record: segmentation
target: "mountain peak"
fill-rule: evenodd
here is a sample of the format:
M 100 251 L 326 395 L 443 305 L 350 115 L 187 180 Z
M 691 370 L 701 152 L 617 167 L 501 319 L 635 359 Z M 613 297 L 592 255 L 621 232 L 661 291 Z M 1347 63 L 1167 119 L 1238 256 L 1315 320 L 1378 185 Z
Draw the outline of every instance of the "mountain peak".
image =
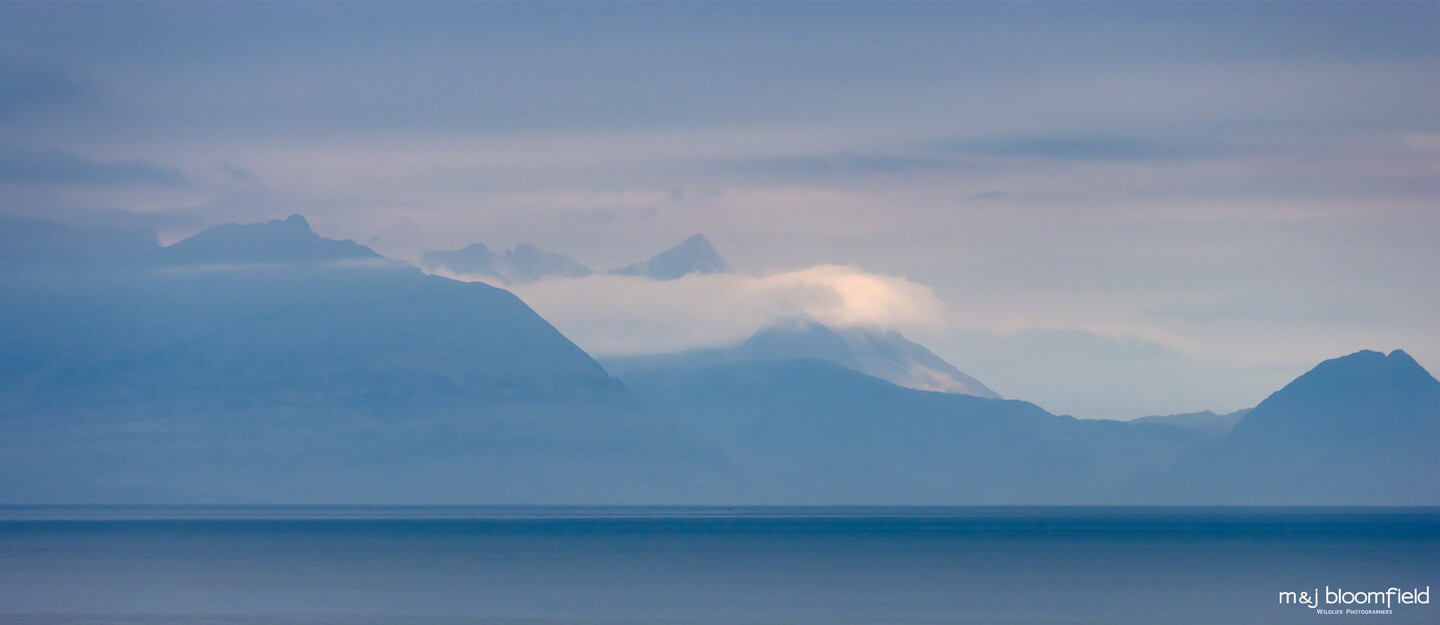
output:
M 1394 364 L 1393 366 L 1404 368 L 1414 368 L 1423 369 L 1415 359 L 1403 350 L 1393 350 L 1387 357 L 1387 360 Z
M 490 253 L 487 246 L 480 242 L 475 242 L 461 249 L 451 253 L 459 252 L 474 255 L 484 255 Z
M 730 347 L 699 349 L 680 353 L 605 359 L 604 365 L 613 373 L 619 374 L 668 369 L 689 369 L 734 363 L 757 362 L 767 363 L 806 360 L 824 361 L 910 389 L 968 395 L 996 399 L 1001 398 L 981 383 L 965 374 L 922 346 L 906 339 L 900 333 L 873 328 L 833 328 L 808 319 L 791 319 L 763 328 L 741 343 Z
M 1440 383 L 1405 352 L 1397 350 L 1388 355 L 1377 351 L 1364 350 L 1344 356 L 1324 361 L 1268 397 L 1237 424 L 1237 432 L 1270 431 L 1275 434 L 1291 430 L 1291 438 L 1304 438 L 1328 428 L 1346 432 L 1345 437 L 1355 437 L 1359 429 L 1368 428 L 1391 429 L 1395 424 L 1417 420 L 1422 421 L 1440 416 Z
M 282 220 L 278 219 L 256 224 L 227 224 L 213 227 L 163 249 L 162 258 L 166 264 L 189 265 L 283 263 L 307 263 L 354 259 L 378 259 L 382 257 L 369 248 L 351 241 L 328 239 L 316 235 L 305 218 L 297 214 Z
M 572 278 L 584 277 L 593 273 L 591 269 L 564 255 L 547 252 L 532 244 L 522 243 L 500 254 L 491 251 L 482 243 L 476 242 L 462 249 L 450 251 L 426 251 L 421 254 L 421 264 L 426 270 L 433 271 L 442 267 L 461 274 L 481 274 L 497 278 L 507 284 L 524 284 L 555 275 Z
M 693 273 L 704 274 L 723 273 L 729 270 L 728 265 L 707 238 L 702 234 L 695 234 L 676 245 L 645 261 L 610 271 L 614 275 L 638 275 L 657 280 L 673 280 Z
M 1407 385 L 1440 385 L 1420 364 L 1404 351 L 1396 349 L 1387 355 L 1379 351 L 1362 350 L 1345 356 L 1324 361 L 1292 382 L 1286 389 L 1295 386 L 1299 388 L 1320 387 L 1341 388 L 1352 385 L 1394 384 Z
M 1200 449 L 1177 469 L 1199 493 L 1214 500 L 1236 503 L 1363 503 L 1372 505 L 1422 501 L 1433 504 L 1440 490 L 1440 475 L 1433 469 L 1440 433 L 1440 383 L 1402 350 L 1389 353 L 1365 350 L 1323 362 L 1266 398 L 1211 447 Z
M 741 344 L 737 349 L 754 359 L 777 360 L 800 358 L 816 358 L 833 362 L 911 389 L 963 394 L 996 399 L 1001 397 L 975 379 L 963 373 L 926 348 L 905 338 L 901 333 L 872 327 L 855 327 L 835 329 L 811 320 L 791 320 L 762 329 Z
M 714 253 L 715 249 L 709 240 L 701 233 L 697 233 L 687 238 L 675 247 L 677 248 L 696 249 L 708 250 Z

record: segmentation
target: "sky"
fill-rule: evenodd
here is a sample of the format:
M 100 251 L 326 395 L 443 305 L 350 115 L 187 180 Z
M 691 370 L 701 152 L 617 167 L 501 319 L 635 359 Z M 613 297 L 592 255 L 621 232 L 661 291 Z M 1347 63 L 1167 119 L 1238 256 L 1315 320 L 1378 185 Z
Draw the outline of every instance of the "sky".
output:
M 539 283 L 514 290 L 583 348 L 600 356 L 723 344 L 787 314 L 898 329 L 1005 396 L 1030 400 L 1055 413 L 1102 419 L 1249 407 L 1321 360 L 1363 349 L 1404 349 L 1430 368 L 1440 366 L 1440 279 L 1440 3 L 1074 3 L 628 3 L 510 4 L 384 3 L 0 4 L 0 213 L 155 228 L 168 244 L 211 225 L 305 215 L 320 235 L 359 241 L 394 259 L 481 242 L 499 251 L 527 241 L 603 270 L 641 260 L 695 233 L 705 233 L 738 272 L 658 283 L 607 277 Z

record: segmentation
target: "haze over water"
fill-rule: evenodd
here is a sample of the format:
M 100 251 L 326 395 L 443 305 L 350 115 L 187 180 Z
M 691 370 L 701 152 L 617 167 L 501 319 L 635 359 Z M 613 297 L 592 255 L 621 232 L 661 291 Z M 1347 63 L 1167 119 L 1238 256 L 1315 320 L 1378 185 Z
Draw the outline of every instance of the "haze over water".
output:
M 682 625 L 1440 623 L 1440 383 L 1422 364 L 1440 363 L 1440 106 L 1440 2 L 1342 2 L 0 3 L 0 625 Z
M 0 526 L 0 616 L 6 623 L 462 623 L 1308 623 L 1333 617 L 1377 623 L 1431 623 L 1440 617 L 1435 605 L 1393 605 L 1391 615 L 1325 617 L 1306 607 L 1278 604 L 1278 592 L 1316 589 L 1375 590 L 1440 587 L 1440 516 L 1435 509 L 1183 508 L 206 508 L 9 507 Z

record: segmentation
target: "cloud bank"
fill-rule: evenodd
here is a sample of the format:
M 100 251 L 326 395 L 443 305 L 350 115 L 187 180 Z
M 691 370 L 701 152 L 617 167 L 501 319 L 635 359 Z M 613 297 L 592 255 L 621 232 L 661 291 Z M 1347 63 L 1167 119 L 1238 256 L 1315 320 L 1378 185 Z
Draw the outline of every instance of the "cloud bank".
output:
M 851 266 L 823 265 L 756 276 L 733 274 L 688 275 L 675 280 L 657 281 L 635 276 L 594 275 L 578 279 L 550 278 L 526 285 L 506 286 L 579 346 L 596 357 L 662 353 L 737 343 L 762 328 L 785 319 L 806 318 L 836 327 L 872 326 L 903 331 L 939 327 L 943 322 L 943 305 L 930 287 L 896 276 L 873 273 Z M 465 281 L 489 282 L 488 276 L 455 274 L 441 271 L 437 274 Z

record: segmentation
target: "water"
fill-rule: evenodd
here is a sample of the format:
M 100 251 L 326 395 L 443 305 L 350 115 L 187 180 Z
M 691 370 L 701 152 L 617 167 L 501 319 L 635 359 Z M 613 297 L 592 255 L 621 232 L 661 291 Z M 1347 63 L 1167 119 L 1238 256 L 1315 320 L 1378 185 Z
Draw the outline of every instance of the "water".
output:
M 978 508 L 196 508 L 64 508 L 0 507 L 0 622 L 34 624 L 278 624 L 387 623 L 607 624 L 1080 623 L 1440 623 L 1440 596 L 1421 606 L 1393 604 L 1389 615 L 1323 616 L 1306 607 L 1279 604 L 1281 591 L 1440 589 L 1440 509 Z

